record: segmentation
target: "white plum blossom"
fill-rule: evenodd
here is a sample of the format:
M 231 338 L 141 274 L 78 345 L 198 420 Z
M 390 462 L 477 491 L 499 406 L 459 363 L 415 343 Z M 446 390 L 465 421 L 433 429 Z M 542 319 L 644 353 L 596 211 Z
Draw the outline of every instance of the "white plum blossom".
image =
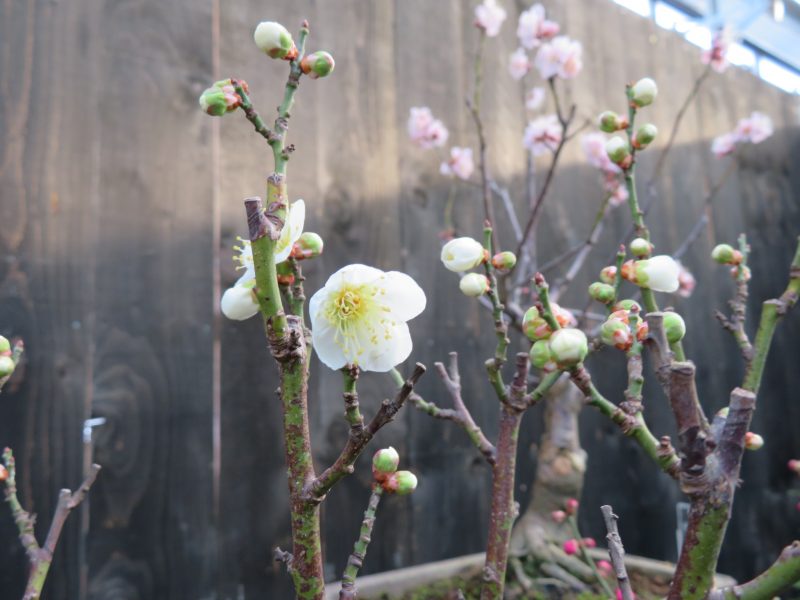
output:
M 534 111 L 539 109 L 542 105 L 545 99 L 545 90 L 541 87 L 534 87 L 526 94 L 525 101 L 525 105 L 528 110 Z
M 523 143 L 524 147 L 531 151 L 534 156 L 538 156 L 548 151 L 554 151 L 561 141 L 562 135 L 562 129 L 560 124 L 556 115 L 545 115 L 537 118 L 529 122 L 525 130 L 523 138 Z
M 483 246 L 475 239 L 468 237 L 461 237 L 450 240 L 442 248 L 440 258 L 446 268 L 453 272 L 462 272 L 467 271 L 476 267 L 482 263 L 485 257 L 485 251 Z
M 520 14 L 517 31 L 517 35 L 522 45 L 529 50 L 539 46 L 543 40 L 549 39 L 558 34 L 559 30 L 558 24 L 545 18 L 545 8 L 540 4 L 536 4 Z
M 332 275 L 321 289 L 310 298 L 309 308 L 312 330 L 313 347 L 321 361 L 331 369 L 340 369 L 347 365 L 355 365 L 366 371 L 386 372 L 405 360 L 411 354 L 412 344 L 407 321 L 422 313 L 426 304 L 425 294 L 416 282 L 406 274 L 394 271 L 388 272 L 360 264 L 352 264 L 344 267 Z
M 531 67 L 531 62 L 524 48 L 519 48 L 510 55 L 509 64 L 509 71 L 513 80 L 520 80 L 528 73 Z
M 474 171 L 474 164 L 472 148 L 452 147 L 450 151 L 450 159 L 441 163 L 440 170 L 440 174 L 451 177 L 454 176 L 464 180 L 468 180 Z
M 479 28 L 483 30 L 488 37 L 494 37 L 498 35 L 501 26 L 507 15 L 506 11 L 502 7 L 498 5 L 496 0 L 482 0 L 484 1 L 475 8 L 475 25 Z
M 740 120 L 736 127 L 735 132 L 740 141 L 744 141 L 755 144 L 759 144 L 768 138 L 773 134 L 773 125 L 771 119 L 765 114 L 755 111 L 748 117 Z
M 223 295 L 220 304 L 222 313 L 228 318 L 234 320 L 245 320 L 255 315 L 258 311 L 258 306 L 254 292 L 256 278 L 251 241 L 238 238 L 242 245 L 233 247 L 238 251 L 238 255 L 234 257 L 234 261 L 239 263 L 236 269 L 244 269 L 244 273 L 239 278 L 232 287 L 226 290 Z M 287 208 L 287 214 L 285 223 L 275 247 L 275 263 L 278 264 L 288 259 L 295 244 L 302 235 L 305 217 L 305 206 L 303 200 L 298 200 Z
M 443 146 L 446 142 L 449 135 L 449 132 L 441 121 L 433 117 L 430 108 L 426 107 L 411 107 L 407 126 L 410 139 L 414 143 L 421 148 L 426 149 Z
M 726 26 L 716 32 L 714 36 L 711 49 L 703 52 L 702 57 L 703 64 L 709 64 L 716 72 L 721 73 L 725 71 L 729 65 L 727 58 L 728 49 L 732 41 L 732 32 L 729 26 Z
M 535 58 L 534 63 L 543 79 L 549 79 L 555 77 L 566 79 L 574 78 L 582 68 L 582 46 L 580 42 L 573 40 L 566 36 L 558 36 L 541 46 Z

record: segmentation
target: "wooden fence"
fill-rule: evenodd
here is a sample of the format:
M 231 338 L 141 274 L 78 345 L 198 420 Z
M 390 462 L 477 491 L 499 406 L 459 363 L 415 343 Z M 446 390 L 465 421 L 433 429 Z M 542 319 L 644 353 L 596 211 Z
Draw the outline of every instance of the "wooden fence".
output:
M 429 307 L 412 325 L 414 359 L 431 365 L 455 348 L 461 355 L 466 402 L 489 435 L 496 431 L 496 405 L 481 366 L 492 347 L 490 318 L 476 303 L 464 299 L 437 259 L 443 206 L 451 188 L 438 174 L 439 154 L 413 149 L 404 132 L 410 106 L 427 105 L 447 122 L 453 144 L 476 144 L 461 100 L 469 86 L 474 41 L 471 1 L 361 1 L 145 0 L 85 1 L 18 0 L 0 7 L 0 333 L 26 339 L 26 362 L 0 397 L 0 444 L 16 449 L 22 500 L 39 514 L 39 534 L 47 527 L 59 487 L 77 486 L 86 456 L 81 423 L 91 415 L 109 420 L 94 434 L 95 458 L 105 467 L 91 495 L 89 535 L 80 533 L 81 515 L 72 516 L 57 553 L 47 598 L 205 599 L 289 598 L 288 578 L 271 562 L 271 547 L 290 543 L 276 378 L 257 322 L 223 322 L 216 308 L 221 291 L 235 280 L 230 247 L 245 231 L 242 198 L 262 192 L 270 160 L 264 144 L 238 114 L 214 121 L 197 110 L 197 95 L 213 80 L 232 75 L 246 79 L 263 113 L 278 103 L 286 67 L 260 55 L 250 40 L 255 22 L 275 18 L 293 29 L 306 17 L 312 24 L 311 50 L 328 48 L 338 61 L 330 79 L 302 82 L 291 124 L 290 194 L 307 201 L 307 228 L 323 234 L 327 252 L 307 266 L 309 292 L 344 263 L 361 262 L 410 273 L 428 293 Z M 728 163 L 709 154 L 710 140 L 756 108 L 772 116 L 777 132 L 768 142 L 742 150 L 737 171 L 715 202 L 713 223 L 684 258 L 699 280 L 694 298 L 674 302 L 688 318 L 687 352 L 698 363 L 698 384 L 708 410 L 720 408 L 743 372 L 734 344 L 710 316 L 732 291 L 729 277 L 706 258 L 713 244 L 747 231 L 753 246 L 751 308 L 784 287 L 788 260 L 800 225 L 797 101 L 740 70 L 711 76 L 683 122 L 650 218 L 658 250 L 671 251 L 682 241 L 700 214 L 704 191 L 721 177 Z M 385 501 L 364 573 L 479 551 L 485 537 L 489 474 L 459 429 L 406 409 L 372 446 L 393 444 L 421 480 L 415 495 Z M 664 134 L 700 71 L 698 48 L 605 0 L 549 2 L 564 32 L 584 43 L 584 72 L 566 87 L 581 116 L 624 107 L 623 83 L 650 74 L 662 93 L 647 115 Z M 753 428 L 766 436 L 766 448 L 747 458 L 721 569 L 744 578 L 766 565 L 800 527 L 785 460 L 798 455 L 800 319 L 796 314 L 778 332 Z M 654 471 L 641 452 L 598 415 L 586 411 L 581 420 L 583 442 L 590 455 L 581 521 L 586 534 L 601 537 L 600 503 L 612 503 L 622 515 L 621 531 L 630 552 L 674 559 L 675 503 L 681 499 L 674 483 Z M 492 172 L 520 198 L 524 176 L 522 97 L 505 68 L 520 6 L 507 6 L 511 15 L 500 37 L 489 41 L 484 96 Z M 553 256 L 585 237 L 603 192 L 577 141 L 569 145 L 545 211 L 546 226 L 537 244 L 542 257 Z M 330 494 L 323 511 L 327 571 L 331 578 L 340 575 L 368 497 L 369 468 L 363 458 L 352 476 Z M 346 437 L 338 375 L 316 364 L 312 369 L 311 406 L 316 462 L 322 466 L 334 458 Z M 20 597 L 26 562 L 7 509 L 0 506 L 0 586 L 4 598 Z M 582 306 L 586 286 L 611 253 L 630 218 L 619 209 L 565 303 Z M 518 497 L 524 507 L 535 466 L 542 411 L 536 410 L 523 426 Z M 481 219 L 477 190 L 458 187 L 455 210 L 461 230 L 476 236 Z M 656 433 L 674 433 L 670 413 L 654 386 L 647 384 L 647 415 Z M 594 362 L 601 390 L 621 391 L 624 365 L 608 356 Z M 392 387 L 386 377 L 367 375 L 360 386 L 363 408 L 370 414 Z M 432 373 L 420 384 L 422 394 L 446 404 L 441 384 Z M 654 150 L 642 155 L 640 174 L 652 173 Z

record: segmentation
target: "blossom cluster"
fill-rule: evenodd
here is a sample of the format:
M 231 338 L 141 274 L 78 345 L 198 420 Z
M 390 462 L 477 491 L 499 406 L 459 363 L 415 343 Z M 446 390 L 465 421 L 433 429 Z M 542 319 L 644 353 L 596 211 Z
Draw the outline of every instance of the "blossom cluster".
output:
M 764 141 L 772 135 L 774 130 L 771 119 L 766 115 L 760 112 L 755 111 L 748 117 L 741 119 L 733 131 L 719 136 L 713 140 L 711 150 L 718 157 L 722 157 L 732 153 L 739 143 L 744 143 L 759 144 Z
M 710 65 L 716 72 L 721 73 L 725 71 L 729 65 L 727 58 L 727 52 L 732 40 L 732 33 L 730 27 L 726 26 L 716 32 L 713 39 L 711 48 L 702 54 L 702 62 Z
M 434 118 L 430 108 L 426 107 L 411 107 L 407 125 L 408 133 L 412 142 L 421 148 L 426 149 L 443 146 L 447 141 L 449 133 L 442 121 Z
M 546 18 L 545 9 L 541 4 L 535 4 L 521 14 L 518 22 L 517 35 L 521 46 L 510 56 L 509 71 L 514 80 L 521 80 L 534 66 L 543 79 L 559 78 L 564 79 L 574 78 L 582 68 L 582 44 L 565 36 L 559 36 L 560 28 L 559 24 Z M 531 59 L 527 52 L 536 50 L 535 56 Z

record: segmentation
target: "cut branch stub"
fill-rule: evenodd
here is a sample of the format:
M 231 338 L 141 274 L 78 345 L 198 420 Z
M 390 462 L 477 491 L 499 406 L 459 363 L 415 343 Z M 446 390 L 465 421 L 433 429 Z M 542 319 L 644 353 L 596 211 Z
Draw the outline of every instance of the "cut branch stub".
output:
M 745 439 L 756 404 L 756 396 L 751 392 L 737 387 L 732 392 L 728 415 L 726 419 L 719 438 L 717 453 L 719 457 L 720 468 L 725 476 L 735 481 L 738 477 L 741 461 L 744 451 Z

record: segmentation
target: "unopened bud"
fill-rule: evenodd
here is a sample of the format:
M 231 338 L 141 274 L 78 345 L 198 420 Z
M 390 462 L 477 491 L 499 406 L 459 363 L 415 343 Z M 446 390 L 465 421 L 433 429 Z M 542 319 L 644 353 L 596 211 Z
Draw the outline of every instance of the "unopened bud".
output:
M 595 282 L 589 286 L 589 295 L 595 300 L 603 304 L 609 304 L 613 302 L 615 298 L 615 290 L 613 286 L 607 283 Z
M 564 522 L 567 517 L 567 513 L 562 510 L 557 510 L 552 512 L 551 513 L 551 517 L 553 521 L 559 524 Z
M 552 334 L 549 340 L 550 351 L 553 359 L 560 368 L 567 368 L 575 366 L 584 360 L 588 352 L 588 342 L 585 334 L 579 329 L 567 328 L 569 329 L 559 329 Z
M 333 57 L 328 52 L 322 51 L 318 51 L 305 56 L 301 61 L 300 65 L 304 74 L 308 75 L 311 79 L 315 79 L 328 76 L 334 69 L 335 63 Z
M 6 354 L 10 354 L 11 350 L 11 346 L 9 340 L 5 337 L 0 335 L 0 355 Z
M 758 434 L 751 432 L 747 432 L 745 435 L 745 449 L 750 450 L 758 450 L 763 447 L 764 443 L 763 437 Z
M 324 245 L 323 240 L 319 234 L 312 232 L 304 232 L 300 237 L 296 243 L 296 246 L 299 251 L 297 258 L 307 259 L 316 257 L 322 254 Z
M 618 318 L 609 318 L 601 325 L 600 334 L 602 342 L 607 345 L 615 347 L 621 350 L 626 350 L 632 345 L 632 336 L 628 323 Z
M 492 257 L 491 262 L 492 266 L 499 271 L 504 272 L 508 272 L 515 266 L 517 259 L 514 253 L 509 251 L 505 251 L 496 254 Z
M 648 123 L 638 128 L 634 135 L 633 144 L 637 149 L 643 149 L 653 142 L 657 135 L 658 131 L 655 125 Z
M 450 240 L 442 247 L 440 258 L 446 268 L 451 271 L 456 272 L 463 272 L 475 268 L 483 262 L 485 257 L 485 252 L 484 248 L 478 241 L 468 237 L 461 237 Z
M 266 21 L 258 24 L 254 33 L 254 41 L 258 48 L 272 58 L 277 59 L 294 59 L 297 55 L 297 51 L 291 35 L 287 29 L 279 23 L 271 21 Z
M 373 457 L 372 465 L 373 477 L 378 481 L 382 481 L 389 475 L 396 472 L 399 464 L 399 455 L 393 447 L 388 447 L 377 451 Z
M 574 555 L 578 552 L 579 548 L 579 542 L 574 539 L 568 539 L 563 544 L 563 549 L 566 555 Z
M 568 515 L 572 515 L 576 514 L 579 506 L 579 501 L 575 498 L 568 498 L 565 504 L 565 509 Z
M 800 474 L 800 460 L 794 459 L 790 459 L 787 465 L 789 469 L 797 474 Z
M 532 365 L 536 368 L 548 371 L 552 371 L 556 365 L 552 357 L 548 340 L 538 340 L 532 346 L 529 354 Z
M 612 564 L 608 561 L 604 560 L 600 560 L 596 562 L 597 568 L 603 576 L 608 576 L 613 572 L 613 568 Z
M 735 253 L 737 252 L 730 244 L 719 244 L 712 249 L 711 259 L 720 264 L 734 264 Z
M 615 283 L 617 270 L 616 266 L 607 266 L 602 269 L 600 273 L 600 280 L 604 283 L 612 285 Z
M 533 341 L 546 339 L 551 335 L 552 330 L 544 319 L 535 306 L 528 309 L 523 317 L 522 327 L 523 331 L 528 338 Z
M 641 312 L 641 307 L 635 300 L 631 299 L 623 299 L 616 303 L 613 308 L 614 311 L 618 311 L 622 310 L 628 312 Z
M 667 340 L 671 344 L 676 343 L 683 339 L 686 332 L 686 328 L 684 320 L 679 314 L 669 311 L 663 312 L 663 324 Z
M 476 273 L 469 273 L 462 277 L 459 283 L 459 288 L 466 296 L 473 297 L 479 297 L 489 291 L 490 287 L 490 283 L 486 276 Z
M 623 163 L 629 157 L 629 150 L 627 142 L 622 138 L 618 136 L 614 136 L 606 142 L 605 149 L 608 156 L 611 161 L 617 164 Z
M 405 495 L 409 494 L 415 490 L 418 482 L 417 477 L 409 471 L 398 471 L 390 475 L 389 475 L 383 483 L 383 487 L 387 492 L 394 493 L 398 495 Z
M 643 107 L 651 104 L 657 96 L 658 91 L 656 83 L 652 78 L 643 78 L 638 81 L 632 86 L 630 96 L 633 103 L 638 107 Z
M 594 538 L 588 537 L 582 539 L 582 544 L 587 548 L 595 548 L 597 544 Z
M 639 237 L 632 240 L 629 245 L 631 253 L 638 258 L 645 258 L 649 256 L 653 250 L 653 246 L 650 242 L 643 238 Z
M 0 357 L 0 378 L 4 378 L 11 375 L 15 369 L 15 364 L 11 356 L 5 355 Z
M 750 268 L 745 265 L 739 265 L 731 267 L 730 271 L 732 277 L 737 278 L 739 277 L 740 268 L 741 269 L 742 277 L 745 282 L 750 280 L 752 275 Z
M 627 126 L 627 122 L 621 119 L 619 115 L 612 111 L 605 111 L 599 115 L 599 128 L 606 133 L 613 133 Z
M 222 116 L 236 109 L 241 104 L 241 99 L 234 89 L 231 79 L 217 81 L 214 85 L 204 90 L 199 99 L 199 105 L 203 111 L 212 116 Z
M 7 480 L 9 474 L 5 466 L 4 466 L 0 464 L 0 482 L 3 482 Z

